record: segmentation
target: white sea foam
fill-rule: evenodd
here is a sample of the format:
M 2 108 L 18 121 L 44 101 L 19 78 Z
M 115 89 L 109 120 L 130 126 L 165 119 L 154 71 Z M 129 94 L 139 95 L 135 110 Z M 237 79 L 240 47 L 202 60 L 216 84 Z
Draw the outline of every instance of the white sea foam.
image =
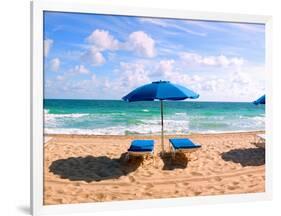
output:
M 126 113 L 95 114 L 85 113 L 59 114 L 52 114 L 49 110 L 45 109 L 44 111 L 45 121 L 45 133 L 50 134 L 82 134 L 105 135 L 147 134 L 161 134 L 161 122 L 159 117 L 156 117 L 148 119 L 143 118 L 139 119 L 129 118 L 134 122 L 127 121 Z M 265 116 L 257 116 L 253 117 L 243 116 L 239 116 L 235 117 L 231 116 L 211 116 L 189 115 L 183 112 L 179 112 L 174 114 L 165 115 L 164 122 L 164 128 L 165 134 L 185 134 L 190 132 L 203 133 L 214 133 L 239 131 L 264 130 L 265 120 Z
M 115 135 L 138 134 L 160 134 L 161 132 L 160 120 L 153 120 L 141 121 L 137 124 L 126 125 L 114 126 L 99 128 L 92 129 L 82 128 L 69 128 L 59 127 L 59 123 L 58 119 L 54 119 L 55 121 L 57 120 L 56 125 L 54 122 L 50 122 L 50 118 L 48 124 L 45 129 L 45 133 L 50 134 L 82 134 L 105 135 Z M 187 133 L 189 132 L 188 121 L 170 120 L 164 120 L 164 129 L 165 133 L 169 133 L 178 134 Z
M 54 128 L 65 125 L 64 124 L 64 122 L 69 121 L 73 121 L 74 119 L 78 119 L 85 116 L 88 116 L 89 114 L 76 113 L 70 114 L 55 114 L 49 113 L 49 110 L 44 110 L 44 123 L 46 127 Z
M 72 114 L 51 114 L 47 113 L 46 116 L 48 118 L 79 118 L 84 116 L 88 116 L 89 114 L 74 113 Z

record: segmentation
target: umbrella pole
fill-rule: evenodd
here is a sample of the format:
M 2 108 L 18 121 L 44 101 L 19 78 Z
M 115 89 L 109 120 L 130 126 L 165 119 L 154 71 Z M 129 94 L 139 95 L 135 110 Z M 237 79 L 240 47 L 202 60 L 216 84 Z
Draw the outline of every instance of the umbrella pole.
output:
M 161 112 L 161 141 L 162 153 L 164 153 L 164 139 L 163 124 L 163 102 L 164 101 L 160 100 Z

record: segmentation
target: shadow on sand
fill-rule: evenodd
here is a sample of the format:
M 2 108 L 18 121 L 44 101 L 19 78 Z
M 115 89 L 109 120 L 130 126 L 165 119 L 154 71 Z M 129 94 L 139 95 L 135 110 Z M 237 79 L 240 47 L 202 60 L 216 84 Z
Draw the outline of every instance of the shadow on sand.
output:
M 162 169 L 165 170 L 183 169 L 187 167 L 188 161 L 186 155 L 182 153 L 176 153 L 175 158 L 172 157 L 172 153 L 168 152 L 166 152 L 160 156 L 163 161 L 164 165 Z
M 96 157 L 92 156 L 82 157 L 70 157 L 70 158 L 53 161 L 49 168 L 49 171 L 55 174 L 60 176 L 61 178 L 68 179 L 72 181 L 87 181 L 85 182 L 99 181 L 109 179 L 116 179 L 122 176 L 124 176 L 136 170 L 141 164 L 143 159 L 140 157 L 129 158 L 131 159 L 126 162 L 125 157 L 126 153 L 124 153 L 117 159 L 112 159 L 106 156 L 100 156 Z
M 237 149 L 231 150 L 227 152 L 221 154 L 222 159 L 226 161 L 231 161 L 236 163 L 240 163 L 243 167 L 248 166 L 257 166 L 264 165 L 265 163 L 265 149 L 263 148 L 249 148 L 247 149 Z

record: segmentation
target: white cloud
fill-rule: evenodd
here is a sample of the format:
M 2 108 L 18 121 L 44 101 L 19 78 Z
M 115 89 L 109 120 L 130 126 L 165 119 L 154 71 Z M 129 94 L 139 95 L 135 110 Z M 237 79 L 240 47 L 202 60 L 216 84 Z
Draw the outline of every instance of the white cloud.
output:
M 44 84 L 45 85 L 45 89 L 51 88 L 53 83 L 51 80 L 47 79 Z
M 153 24 L 163 27 L 167 27 L 167 23 L 162 19 L 152 18 L 139 18 L 140 23 L 141 22 L 144 22 Z
M 78 80 L 74 81 L 71 77 L 74 76 L 74 73 L 65 73 L 64 76 L 57 77 L 56 82 L 56 89 L 63 89 L 60 82 L 62 79 L 65 84 L 64 87 L 68 89 L 67 93 L 79 98 L 79 94 L 82 94 L 84 98 L 99 98 L 105 99 L 120 98 L 132 90 L 141 85 L 151 82 L 150 78 L 149 78 L 147 69 L 145 64 L 137 62 L 133 63 L 121 62 L 118 68 L 114 72 L 111 77 L 107 77 L 91 73 L 85 80 Z
M 158 65 L 156 71 L 149 74 L 153 77 L 156 77 L 173 82 L 173 83 L 180 84 L 192 89 L 198 82 L 202 80 L 202 78 L 200 76 L 196 75 L 190 75 L 181 71 L 183 69 L 181 68 L 177 68 L 176 65 L 177 62 L 175 60 L 171 59 L 167 60 L 161 60 Z
M 50 39 L 45 39 L 44 42 L 44 56 L 47 57 L 53 45 L 54 41 Z
M 251 80 L 248 74 L 240 72 L 237 72 L 233 73 L 231 80 L 232 84 L 244 85 L 248 85 L 251 81 Z
M 190 26 L 190 25 L 204 29 L 209 30 L 217 31 L 221 32 L 225 32 L 228 30 L 223 26 L 221 26 L 221 24 L 214 22 L 210 22 L 194 20 L 187 20 L 183 21 L 188 25 Z
M 223 55 L 215 56 L 203 56 L 199 54 L 191 52 L 182 52 L 181 54 L 180 52 L 180 57 L 183 62 L 188 64 L 192 64 L 206 66 L 217 66 L 222 67 L 235 66 L 239 66 L 243 65 L 244 61 L 243 58 L 239 58 L 235 57 L 230 58 Z
M 87 40 L 88 43 L 93 45 L 94 47 L 100 51 L 109 50 L 114 50 L 118 49 L 119 45 L 119 43 L 109 32 L 104 30 L 96 29 L 96 30 L 92 32 L 90 36 L 88 36 L 86 40 Z
M 160 80 L 165 80 L 173 82 L 173 83 L 180 84 L 192 89 L 195 85 L 196 83 L 196 85 L 203 79 L 198 75 L 191 75 L 186 72 L 182 73 L 182 68 L 179 68 L 178 62 L 173 59 L 164 59 L 166 60 L 157 61 L 153 60 L 138 61 L 138 62 L 133 64 L 129 63 L 125 64 L 130 66 L 132 70 L 132 66 L 134 66 L 134 70 L 136 74 L 138 73 L 143 74 L 143 78 L 146 78 L 144 79 L 138 79 L 139 81 L 139 85 L 142 85 L 148 82 Z M 134 86 L 137 87 L 137 85 Z M 123 69 L 124 71 L 124 66 Z M 141 68 L 141 73 L 140 71 Z M 132 77 L 133 79 L 133 74 Z
M 230 84 L 230 88 L 233 93 L 233 96 L 240 97 L 244 98 L 242 97 L 252 98 L 249 100 L 253 100 L 257 97 L 262 94 L 264 94 L 264 86 L 265 88 L 264 82 L 261 82 L 257 79 L 256 78 L 255 74 L 251 74 L 244 72 L 238 71 L 240 72 L 233 72 L 229 80 Z
M 152 80 L 159 79 L 167 80 L 182 85 L 200 94 L 200 100 L 209 100 L 214 101 L 218 100 L 233 101 L 251 101 L 251 98 L 255 98 L 264 91 L 264 68 L 255 66 L 243 65 L 240 58 L 229 58 L 225 56 L 207 56 L 203 59 L 200 55 L 196 55 L 192 53 L 193 61 L 197 61 L 196 60 L 202 64 L 210 66 L 215 66 L 228 67 L 223 70 L 228 72 L 221 74 L 220 72 L 214 73 L 195 73 L 197 70 L 187 68 L 179 61 L 171 59 L 162 60 L 158 62 L 152 61 L 148 64 L 156 66 L 150 68 L 151 70 L 147 73 Z M 230 67 L 232 65 L 240 66 L 238 67 Z
M 97 79 L 96 75 L 94 74 L 92 74 L 91 79 L 92 81 L 96 81 Z
M 157 76 L 169 81 L 182 85 L 200 94 L 201 95 L 200 99 L 206 100 L 211 100 L 216 101 L 218 97 L 221 100 L 231 101 L 235 100 L 240 101 L 240 100 L 245 101 L 250 100 L 247 98 L 255 98 L 255 94 L 259 94 L 264 88 L 262 84 L 256 79 L 252 79 L 248 73 L 239 71 L 237 72 L 229 72 L 228 75 L 218 76 L 211 74 L 204 74 L 204 76 L 199 74 L 189 73 L 189 71 L 183 72 L 183 68 L 179 65 L 177 61 L 169 59 L 171 60 L 163 60 L 158 63 L 157 69 L 155 73 L 151 73 L 148 75 L 152 75 L 152 78 Z M 211 63 L 212 58 L 208 59 Z M 253 76 L 257 75 L 253 72 Z
M 160 27 L 169 28 L 175 29 L 183 32 L 186 33 L 198 36 L 206 37 L 207 33 L 203 32 L 200 32 L 192 30 L 188 27 L 183 25 L 174 24 L 176 23 L 171 21 L 165 20 L 163 20 L 155 18 L 139 18 L 139 21 L 148 23 L 160 26 Z M 173 30 L 173 34 L 177 34 L 174 32 Z
M 127 41 L 121 43 L 116 39 L 107 31 L 99 29 L 95 29 L 86 39 L 87 42 L 91 47 L 86 50 L 82 55 L 82 59 L 88 62 L 94 66 L 98 66 L 103 64 L 107 61 L 102 53 L 106 51 L 111 51 L 109 56 L 112 58 L 114 54 L 112 51 L 123 50 L 134 52 L 141 56 L 152 58 L 156 55 L 155 44 L 154 40 L 148 35 L 145 32 L 141 31 L 132 32 L 128 37 Z
M 154 57 L 156 54 L 155 46 L 155 42 L 149 35 L 142 31 L 135 31 L 130 34 L 128 40 L 125 45 L 128 50 L 130 50 L 134 51 L 139 55 L 147 57 Z
M 145 64 L 138 62 L 130 63 L 124 62 L 120 62 L 120 64 L 119 68 L 115 70 L 116 78 L 112 81 L 111 82 L 110 90 L 114 92 L 114 94 L 123 96 L 123 95 L 128 93 L 128 92 L 141 85 L 151 82 L 148 69 L 147 69 Z M 109 82 L 105 82 L 106 85 Z M 107 87 L 103 84 L 105 88 Z
M 177 72 L 171 76 L 168 80 L 169 80 L 177 84 L 180 84 L 184 86 L 193 90 L 198 90 L 197 85 L 199 83 L 199 79 L 201 82 L 202 78 L 201 77 L 197 75 L 193 75 L 185 74 L 178 72 Z
M 88 74 L 91 72 L 83 65 L 77 65 L 72 69 L 70 71 L 76 74 Z
M 102 53 L 98 51 L 97 50 L 95 47 L 91 47 L 89 50 L 82 55 L 82 59 L 88 62 L 94 66 L 98 66 L 104 64 L 106 61 Z
M 213 92 L 220 91 L 224 89 L 225 81 L 226 80 L 222 79 L 219 78 L 217 79 L 208 80 L 210 79 L 205 80 L 202 84 L 201 82 L 201 89 L 199 90 Z
M 60 59 L 59 58 L 55 58 L 51 60 L 50 63 L 50 69 L 55 72 L 57 72 L 59 70 L 60 66 Z
M 194 90 L 198 91 L 198 93 L 203 97 L 199 99 L 215 101 L 219 98 L 219 100 L 226 101 L 252 101 L 260 95 L 264 93 L 265 85 L 264 80 L 264 76 L 263 78 L 257 77 L 258 73 L 251 73 L 255 71 L 259 70 L 255 68 L 246 67 L 248 68 L 241 68 L 240 70 L 228 73 L 227 76 L 213 76 L 215 75 L 201 77 L 202 79 L 194 83 Z M 260 70 L 259 73 L 263 73 Z
M 174 65 L 175 61 L 172 59 L 168 59 L 170 60 L 161 60 L 160 62 L 154 63 L 151 65 L 155 64 L 154 65 L 156 64 L 156 68 L 154 70 L 150 71 L 150 74 L 148 74 L 152 77 L 161 77 L 165 78 L 170 74 L 172 73 L 174 69 Z
M 91 35 L 86 38 L 86 40 L 91 46 L 87 51 L 82 54 L 82 59 L 88 62 L 94 66 L 98 66 L 104 64 L 106 61 L 104 56 L 102 52 L 108 50 L 113 51 L 119 49 L 119 42 L 107 31 L 99 29 L 95 29 L 91 34 Z
M 73 80 L 72 78 L 76 76 L 78 74 L 90 74 L 90 71 L 83 65 L 77 65 L 72 68 L 71 68 L 63 73 L 62 75 L 57 75 L 55 78 L 55 80 L 59 82 L 57 84 L 59 88 L 61 84 L 62 83 L 58 81 L 65 81 L 63 82 L 67 83 L 68 87 L 72 86 L 68 84 Z
M 192 78 L 193 83 L 194 82 L 198 82 L 202 80 L 202 77 L 201 77 L 197 75 L 193 75 Z
M 176 62 L 173 60 L 162 60 L 161 62 L 160 60 L 159 69 L 160 71 L 164 71 L 166 73 L 171 73 L 173 70 L 173 64 Z
M 56 76 L 56 78 L 58 81 L 62 81 L 66 78 L 65 77 L 61 75 L 57 75 L 59 76 Z

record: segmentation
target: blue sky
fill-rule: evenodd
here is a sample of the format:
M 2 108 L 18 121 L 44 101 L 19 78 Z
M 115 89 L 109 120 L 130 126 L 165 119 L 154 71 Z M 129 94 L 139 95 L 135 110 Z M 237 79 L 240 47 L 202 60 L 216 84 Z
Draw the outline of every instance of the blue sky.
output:
M 138 86 L 157 80 L 166 80 L 183 85 L 199 93 L 201 101 L 251 101 L 265 93 L 265 26 L 260 24 L 235 23 L 188 20 L 120 16 L 51 12 L 45 12 L 44 19 L 44 54 L 45 98 L 99 99 L 119 99 Z

